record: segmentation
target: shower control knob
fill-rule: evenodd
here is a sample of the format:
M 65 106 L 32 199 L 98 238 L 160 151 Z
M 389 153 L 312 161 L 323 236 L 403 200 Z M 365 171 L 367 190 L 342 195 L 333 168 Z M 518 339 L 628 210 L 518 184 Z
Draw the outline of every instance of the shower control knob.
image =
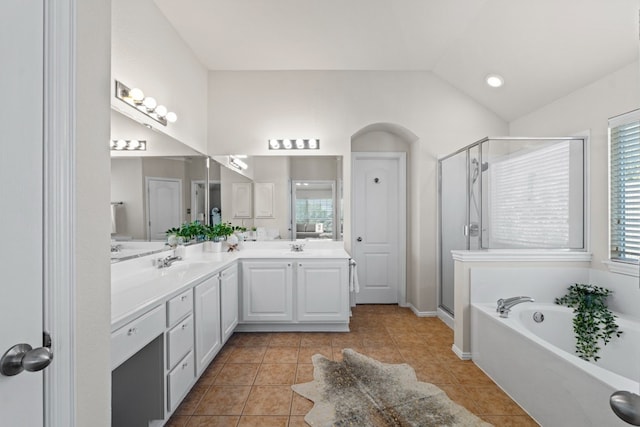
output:
M 359 237 L 356 239 L 358 242 L 362 242 L 362 237 Z

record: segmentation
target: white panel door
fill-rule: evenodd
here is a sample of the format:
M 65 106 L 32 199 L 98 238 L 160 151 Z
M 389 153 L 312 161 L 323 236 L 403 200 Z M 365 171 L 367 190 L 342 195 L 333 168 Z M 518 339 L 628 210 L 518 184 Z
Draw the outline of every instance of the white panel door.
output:
M 0 266 L 2 273 L 0 308 L 0 356 L 16 344 L 25 343 L 35 347 L 42 346 L 43 316 L 43 150 L 43 23 L 44 1 L 7 0 L 3 2 L 0 17 L 0 55 L 2 59 L 0 89 L 5 101 L 0 104 L 0 126 L 3 152 L 0 158 L 0 198 L 2 205 L 0 212 L 0 222 L 3 226 L 3 243 L 0 247 Z M 14 376 L 0 376 L 0 424 L 8 426 L 43 426 L 43 372 L 23 372 Z
M 166 231 L 171 228 L 180 226 L 182 222 L 181 210 L 182 206 L 182 181 L 178 179 L 152 178 L 146 177 L 147 189 L 148 235 L 149 240 L 166 240 Z
M 360 291 L 356 296 L 356 303 L 395 303 L 402 302 L 400 297 L 405 285 L 404 272 L 405 264 L 403 247 L 405 239 L 404 191 L 405 153 L 353 153 L 353 183 L 352 208 L 353 214 L 352 231 L 352 252 L 357 264 Z

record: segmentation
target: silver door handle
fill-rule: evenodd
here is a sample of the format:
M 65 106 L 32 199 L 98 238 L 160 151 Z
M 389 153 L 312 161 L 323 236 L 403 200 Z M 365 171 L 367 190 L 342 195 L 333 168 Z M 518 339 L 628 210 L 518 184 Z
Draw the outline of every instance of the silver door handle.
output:
M 53 354 L 49 347 L 41 347 L 34 349 L 28 344 L 22 343 L 14 346 L 7 351 L 0 360 L 0 374 L 7 376 L 13 376 L 18 374 L 25 370 L 32 372 L 39 371 L 49 366 L 53 358 Z
M 362 242 L 363 238 L 362 240 L 362 237 L 358 237 L 356 240 L 359 242 Z

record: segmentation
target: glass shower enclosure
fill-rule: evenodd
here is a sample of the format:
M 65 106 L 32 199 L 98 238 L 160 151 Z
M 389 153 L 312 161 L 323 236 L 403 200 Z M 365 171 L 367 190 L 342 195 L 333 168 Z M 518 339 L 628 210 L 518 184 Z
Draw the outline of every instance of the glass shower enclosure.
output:
M 451 154 L 439 159 L 439 255 L 440 259 L 439 278 L 439 308 L 453 316 L 454 308 L 454 263 L 451 250 L 522 249 L 585 250 L 585 165 L 586 137 L 530 138 L 505 137 L 501 138 L 485 138 Z

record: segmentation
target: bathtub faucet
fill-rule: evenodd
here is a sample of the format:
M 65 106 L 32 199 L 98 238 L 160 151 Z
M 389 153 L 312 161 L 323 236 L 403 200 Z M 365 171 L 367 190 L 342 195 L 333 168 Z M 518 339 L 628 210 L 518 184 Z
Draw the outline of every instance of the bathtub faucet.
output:
M 519 296 L 503 299 L 497 300 L 497 306 L 496 310 L 500 315 L 500 317 L 507 318 L 510 311 L 512 307 L 518 304 L 526 302 L 532 302 L 536 301 L 532 298 L 527 296 Z

